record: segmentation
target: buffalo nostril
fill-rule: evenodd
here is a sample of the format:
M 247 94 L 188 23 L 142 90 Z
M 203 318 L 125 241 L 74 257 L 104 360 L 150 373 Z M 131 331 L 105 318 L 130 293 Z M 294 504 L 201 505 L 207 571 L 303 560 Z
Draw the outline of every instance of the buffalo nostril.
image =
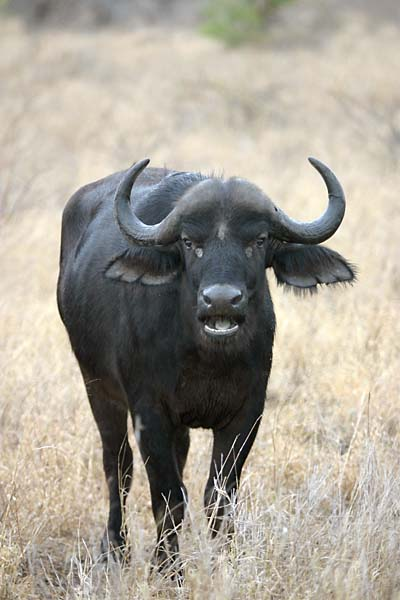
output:
M 203 299 L 206 305 L 207 304 L 209 307 L 212 303 L 212 300 L 211 299 L 208 295 L 203 292 L 202 297 L 203 295 Z
M 231 304 L 235 306 L 235 305 L 239 304 L 243 297 L 243 293 L 239 290 L 237 292 L 231 300 Z

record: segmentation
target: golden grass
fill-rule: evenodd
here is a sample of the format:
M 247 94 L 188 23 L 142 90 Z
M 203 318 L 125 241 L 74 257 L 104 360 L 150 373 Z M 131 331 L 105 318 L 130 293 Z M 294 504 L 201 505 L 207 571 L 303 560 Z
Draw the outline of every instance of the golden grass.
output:
M 263 46 L 229 50 L 190 31 L 142 30 L 132 33 L 111 30 L 94 33 L 58 31 L 28 32 L 15 21 L 1 21 L 0 166 L 1 170 L 0 389 L 0 598 L 184 598 L 225 600 L 237 598 L 400 598 L 400 493 L 399 458 L 400 326 L 399 213 L 400 97 L 397 74 L 400 46 L 397 28 L 384 20 L 375 23 L 366 12 L 342 8 L 338 25 L 323 35 L 309 25 L 322 8 L 307 0 L 289 6 Z M 189 513 L 182 535 L 182 555 L 187 567 L 183 590 L 149 574 L 149 560 L 155 536 L 145 472 L 138 457 L 128 508 L 133 556 L 131 567 L 103 566 L 96 561 L 98 542 L 106 519 L 107 497 L 102 469 L 100 444 L 77 368 L 56 310 L 55 295 L 61 208 L 75 188 L 149 154 L 154 164 L 239 174 L 257 182 L 295 218 L 312 218 L 323 210 L 326 200 L 322 182 L 305 161 L 309 153 L 328 163 L 338 173 L 348 195 L 348 209 L 343 225 L 329 245 L 359 265 L 359 281 L 352 289 L 324 290 L 316 297 L 300 298 L 281 292 L 270 278 L 279 325 L 265 417 L 245 471 L 235 516 L 237 531 L 231 548 L 208 538 L 201 502 L 210 452 L 210 432 L 194 431 L 186 478 L 190 495 Z M 335 11 L 335 3 L 325 3 L 326 23 Z

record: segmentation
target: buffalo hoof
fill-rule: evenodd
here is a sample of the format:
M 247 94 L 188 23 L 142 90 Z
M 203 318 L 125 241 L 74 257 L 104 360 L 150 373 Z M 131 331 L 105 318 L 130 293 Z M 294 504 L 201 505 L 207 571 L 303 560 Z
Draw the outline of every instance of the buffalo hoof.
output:
M 156 576 L 160 576 L 173 582 L 179 587 L 183 585 L 184 577 L 184 573 L 182 561 L 177 550 L 167 549 L 163 546 L 157 546 L 153 554 L 151 565 L 151 575 Z
M 116 535 L 115 533 L 106 530 L 102 539 L 100 547 L 100 554 L 102 562 L 107 562 L 112 560 L 121 564 L 126 565 L 130 563 L 130 552 L 129 547 L 126 541 L 126 536 Z

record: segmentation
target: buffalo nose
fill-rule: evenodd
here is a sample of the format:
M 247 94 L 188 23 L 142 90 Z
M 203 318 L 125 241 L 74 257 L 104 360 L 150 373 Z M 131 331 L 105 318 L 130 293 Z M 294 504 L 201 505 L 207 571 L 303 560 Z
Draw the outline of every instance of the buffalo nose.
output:
M 228 284 L 217 284 L 205 288 L 202 292 L 202 298 L 207 308 L 220 309 L 233 308 L 240 308 L 245 302 L 244 293 L 238 288 Z

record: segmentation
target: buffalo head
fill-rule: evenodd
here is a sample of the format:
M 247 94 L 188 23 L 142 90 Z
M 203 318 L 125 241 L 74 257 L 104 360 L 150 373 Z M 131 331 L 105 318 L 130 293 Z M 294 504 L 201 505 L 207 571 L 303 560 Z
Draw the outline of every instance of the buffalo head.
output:
M 354 271 L 344 258 L 335 252 L 317 245 L 332 236 L 342 221 L 345 210 L 345 199 L 341 185 L 332 171 L 318 160 L 310 158 L 311 163 L 324 179 L 329 194 L 329 204 L 324 214 L 315 221 L 301 223 L 290 218 L 257 187 L 244 179 L 198 178 L 175 200 L 173 208 L 163 220 L 153 225 L 146 224 L 138 217 L 130 201 L 132 189 L 136 179 L 149 163 L 148 158 L 137 163 L 123 176 L 115 196 L 115 213 L 120 230 L 132 245 L 157 249 L 161 252 L 175 256 L 173 272 L 163 274 L 159 283 L 169 283 L 175 274 L 180 277 L 181 310 L 185 313 L 184 324 L 190 328 L 191 335 L 198 343 L 227 348 L 232 344 L 236 346 L 255 334 L 259 323 L 258 314 L 268 318 L 269 302 L 268 286 L 265 276 L 265 269 L 270 267 L 274 270 L 278 283 L 304 290 L 314 290 L 317 284 L 331 284 L 351 281 L 354 277 Z M 272 304 L 269 309 L 273 319 Z

